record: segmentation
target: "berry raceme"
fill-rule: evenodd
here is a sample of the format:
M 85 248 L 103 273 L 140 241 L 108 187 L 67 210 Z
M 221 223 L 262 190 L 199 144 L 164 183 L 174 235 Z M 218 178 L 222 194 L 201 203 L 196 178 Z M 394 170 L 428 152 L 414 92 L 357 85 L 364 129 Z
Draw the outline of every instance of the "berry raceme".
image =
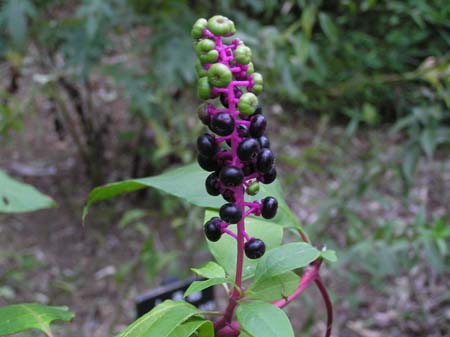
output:
M 205 101 L 198 110 L 198 116 L 213 134 L 207 132 L 197 138 L 198 164 L 205 170 L 212 173 L 206 178 L 205 187 L 210 195 L 216 196 L 221 195 L 227 202 L 219 210 L 220 218 L 213 218 L 204 224 L 205 236 L 212 241 L 217 241 L 226 232 L 237 239 L 248 258 L 257 259 L 265 253 L 265 245 L 262 240 L 249 237 L 245 230 L 245 218 L 250 215 L 261 216 L 269 220 L 276 215 L 278 204 L 275 198 L 267 197 L 259 201 L 245 202 L 245 194 L 255 196 L 259 191 L 259 184 L 271 184 L 276 178 L 275 158 L 270 148 L 270 142 L 266 134 L 267 121 L 262 112 L 262 107 L 257 96 L 263 91 L 263 76 L 259 73 L 255 72 L 250 48 L 237 38 L 231 38 L 236 31 L 233 21 L 217 14 L 208 20 L 202 19 L 197 20 L 192 29 L 192 36 L 196 42 L 195 49 L 198 59 L 196 63 L 196 72 L 199 77 L 197 89 L 198 96 Z M 231 224 L 239 224 L 236 236 L 226 228 Z

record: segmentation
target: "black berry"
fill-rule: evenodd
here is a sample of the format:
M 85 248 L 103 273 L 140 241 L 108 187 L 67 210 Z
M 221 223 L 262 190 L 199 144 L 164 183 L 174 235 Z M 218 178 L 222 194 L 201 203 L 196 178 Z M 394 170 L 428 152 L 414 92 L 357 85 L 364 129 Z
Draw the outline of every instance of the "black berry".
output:
M 254 113 L 253 114 L 253 115 L 262 114 L 262 106 L 259 104 Z
M 205 223 L 204 228 L 204 232 L 206 236 L 210 241 L 215 242 L 219 240 L 222 234 L 221 227 L 221 222 L 220 218 L 216 217 L 214 217 Z
M 199 118 L 203 124 L 208 125 L 209 125 L 211 120 L 210 115 L 208 111 L 207 106 L 206 104 L 205 104 L 198 107 L 197 112 Z
M 219 195 L 221 193 L 220 188 L 220 183 L 219 178 L 216 172 L 212 172 L 207 178 L 205 182 L 205 186 L 208 194 L 215 196 Z
M 255 159 L 257 155 L 260 150 L 260 146 L 258 141 L 256 139 L 252 138 L 247 138 L 240 143 L 237 149 L 237 154 L 240 160 L 246 162 L 244 161 L 249 161 Z
M 266 119 L 265 118 L 262 114 L 258 114 L 254 116 L 253 115 L 251 122 L 249 131 L 251 136 L 257 138 L 261 137 L 264 133 L 266 129 L 267 123 Z
M 278 200 L 273 197 L 267 197 L 262 200 L 262 204 L 261 215 L 266 219 L 272 219 L 276 215 L 278 207 Z
M 248 176 L 256 172 L 256 168 L 254 163 L 252 162 L 246 162 L 248 163 L 244 163 L 244 165 L 242 169 L 244 173 L 245 176 Z
M 259 239 L 253 238 L 250 239 L 250 240 L 245 243 L 245 252 L 246 256 L 250 259 L 257 259 L 264 255 L 265 251 L 265 245 L 263 241 Z
M 270 141 L 268 137 L 264 135 L 262 135 L 262 136 L 258 138 L 258 141 L 262 149 L 263 148 L 270 148 Z
M 221 94 L 220 97 L 220 101 L 223 106 L 227 108 L 229 107 L 228 102 L 228 96 L 225 94 Z M 236 87 L 235 86 L 234 91 L 235 97 L 240 97 L 241 93 L 242 95 L 242 90 L 240 88 Z
M 235 124 L 235 122 L 233 118 L 230 114 L 225 112 L 220 112 L 222 113 L 217 113 L 212 119 L 210 125 L 211 130 L 217 134 L 221 136 L 225 136 L 229 135 L 233 132 Z
M 271 150 L 265 148 L 258 154 L 257 161 L 257 170 L 265 174 L 269 172 L 272 168 L 274 165 L 275 158 Z
M 249 135 L 249 131 L 248 127 L 242 124 L 241 124 L 237 126 L 237 132 L 239 137 L 242 138 L 247 138 Z
M 220 216 L 222 220 L 226 222 L 231 224 L 235 224 L 239 222 L 240 221 L 242 217 L 242 213 L 239 207 L 236 205 L 232 203 L 227 203 L 222 206 L 219 211 Z
M 269 184 L 273 182 L 276 178 L 277 176 L 277 172 L 275 167 L 271 167 L 273 168 L 269 170 L 270 171 L 266 173 L 261 177 L 259 178 L 259 182 L 260 181 L 265 184 Z
M 197 148 L 200 154 L 201 154 L 207 157 L 212 157 L 216 154 L 218 150 L 218 146 L 215 139 L 212 135 L 206 133 L 198 137 L 197 142 Z
M 236 201 L 233 191 L 229 189 L 225 189 L 222 193 L 222 197 L 227 201 L 232 203 Z
M 226 186 L 239 186 L 242 182 L 244 178 L 244 174 L 242 170 L 240 168 L 232 166 L 228 166 L 230 167 L 223 167 L 220 171 L 219 177 L 221 182 Z
M 205 170 L 210 172 L 215 171 L 219 168 L 219 163 L 217 159 L 218 158 L 213 157 L 211 158 L 201 155 L 203 154 L 198 154 L 197 160 L 201 168 Z

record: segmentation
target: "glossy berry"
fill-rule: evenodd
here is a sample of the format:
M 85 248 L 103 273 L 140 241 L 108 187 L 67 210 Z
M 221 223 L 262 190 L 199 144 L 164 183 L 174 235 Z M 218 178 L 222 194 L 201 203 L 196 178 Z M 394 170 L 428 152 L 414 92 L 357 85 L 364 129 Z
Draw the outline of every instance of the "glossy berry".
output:
M 263 241 L 259 239 L 253 238 L 250 239 L 250 240 L 245 243 L 245 252 L 246 256 L 250 259 L 257 259 L 263 256 L 265 252 L 265 245 Z
M 220 194 L 221 193 L 220 184 L 219 178 L 216 172 L 212 172 L 207 178 L 205 182 L 205 187 L 207 191 L 207 193 L 213 196 L 216 196 Z
M 242 124 L 239 124 L 236 128 L 238 135 L 241 138 L 247 138 L 249 135 L 249 131 L 248 127 Z M 225 142 L 231 147 L 231 141 L 229 139 Z
M 211 118 L 207 108 L 207 104 L 203 104 L 198 107 L 197 112 L 198 118 L 200 119 L 203 124 L 208 125 L 210 124 Z
M 260 146 L 259 142 L 255 139 L 253 138 L 247 138 L 240 143 L 237 148 L 237 154 L 240 160 L 245 162 L 248 161 L 255 159 L 257 155 L 260 150 Z
M 276 215 L 278 207 L 278 200 L 273 197 L 267 197 L 262 200 L 262 202 L 261 215 L 266 219 L 272 219 Z
M 274 165 L 275 158 L 271 150 L 264 148 L 266 149 L 262 149 L 257 158 L 257 170 L 265 174 L 269 172 L 272 168 Z
M 251 135 L 251 136 L 257 138 L 261 137 L 264 133 L 266 129 L 267 125 L 267 122 L 263 114 L 257 114 L 252 117 L 252 119 L 249 130 Z
M 227 201 L 233 203 L 236 201 L 233 191 L 229 189 L 225 189 L 222 193 L 222 197 Z
M 232 166 L 227 166 L 229 167 L 223 167 L 220 171 L 219 178 L 223 185 L 232 187 L 239 186 L 242 182 L 244 178 L 244 174 L 242 170 L 240 168 Z
M 219 240 L 222 234 L 221 227 L 221 219 L 217 217 L 214 217 L 205 223 L 204 228 L 204 232 L 206 236 L 210 241 L 215 242 Z
M 212 157 L 217 153 L 218 149 L 218 147 L 215 138 L 211 135 L 206 133 L 198 137 L 197 142 L 197 148 L 200 154 L 201 154 L 207 157 Z
M 213 172 L 211 171 L 216 171 L 219 167 L 219 163 L 216 157 L 207 157 L 201 154 L 198 154 L 197 160 L 200 167 L 206 171 Z
M 229 113 L 223 112 L 221 113 L 217 113 L 212 119 L 210 125 L 211 130 L 217 134 L 221 136 L 226 136 L 230 135 L 233 131 L 234 130 L 235 122 L 233 118 Z
M 220 101 L 223 106 L 227 108 L 229 107 L 228 100 L 228 96 L 224 94 L 221 94 L 220 97 Z M 234 87 L 234 92 L 235 98 L 239 98 L 242 94 L 242 90 L 238 87 Z
M 242 213 L 239 207 L 233 203 L 227 203 L 222 206 L 219 211 L 220 216 L 222 220 L 230 224 L 234 224 L 238 223 L 241 219 L 242 217 Z
M 262 107 L 260 103 L 253 114 L 254 115 L 258 114 L 262 114 Z
M 259 178 L 259 182 L 260 181 L 265 184 L 269 184 L 276 180 L 277 174 L 277 172 L 275 167 L 273 167 L 273 168 L 269 170 L 270 171 L 266 173 L 261 177 Z
M 244 163 L 244 165 L 242 169 L 244 173 L 245 176 L 248 176 L 256 172 L 256 168 L 254 163 L 252 162 L 246 162 L 248 163 Z
M 270 141 L 268 137 L 264 135 L 262 135 L 262 136 L 258 138 L 258 141 L 262 149 L 263 148 L 270 148 Z

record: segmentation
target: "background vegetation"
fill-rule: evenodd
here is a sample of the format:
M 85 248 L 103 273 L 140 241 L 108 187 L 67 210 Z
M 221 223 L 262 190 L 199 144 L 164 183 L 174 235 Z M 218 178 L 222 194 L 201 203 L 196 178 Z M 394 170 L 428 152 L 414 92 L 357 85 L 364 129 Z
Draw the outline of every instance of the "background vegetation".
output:
M 287 198 L 316 244 L 337 249 L 340 261 L 325 275 L 334 292 L 337 320 L 334 336 L 444 336 L 450 321 L 449 263 L 450 165 L 450 4 L 443 0 L 236 1 L 64 0 L 4 0 L 0 2 L 0 167 L 16 177 L 32 183 L 55 199 L 60 208 L 31 215 L 0 217 L 0 304 L 28 301 L 68 305 L 78 314 L 73 324 L 56 333 L 61 336 L 106 336 L 133 319 L 132 298 L 138 292 L 160 284 L 166 277 L 185 277 L 191 264 L 205 260 L 206 249 L 201 230 L 200 212 L 170 198 L 162 198 L 153 190 L 97 208 L 84 230 L 80 224 L 81 209 L 89 188 L 110 181 L 159 173 L 169 167 L 194 161 L 194 143 L 202 128 L 196 117 L 194 54 L 189 31 L 196 18 L 220 13 L 234 19 L 240 36 L 252 48 L 256 67 L 265 77 L 264 109 L 267 113 Z M 290 312 L 297 332 L 302 331 L 302 336 L 319 336 L 323 328 L 313 292 Z

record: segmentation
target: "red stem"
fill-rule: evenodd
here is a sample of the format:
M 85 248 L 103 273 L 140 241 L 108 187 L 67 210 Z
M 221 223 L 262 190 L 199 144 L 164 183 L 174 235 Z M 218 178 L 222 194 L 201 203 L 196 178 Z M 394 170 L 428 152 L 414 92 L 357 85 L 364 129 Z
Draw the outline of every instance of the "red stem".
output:
M 325 337 L 330 337 L 332 328 L 333 318 L 333 308 L 332 303 L 326 288 L 323 283 L 320 277 L 321 276 L 318 276 L 315 281 L 316 285 L 318 288 L 321 294 L 325 304 L 327 312 L 327 324 L 326 333 Z

